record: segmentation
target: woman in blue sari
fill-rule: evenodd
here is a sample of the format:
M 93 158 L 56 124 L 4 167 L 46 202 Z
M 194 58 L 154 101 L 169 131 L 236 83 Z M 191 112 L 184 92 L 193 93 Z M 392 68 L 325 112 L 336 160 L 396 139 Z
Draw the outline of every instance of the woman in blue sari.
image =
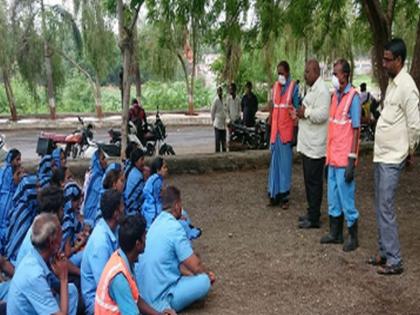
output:
M 14 264 L 20 247 L 24 238 L 34 219 L 38 212 L 37 194 L 39 189 L 38 179 L 36 175 L 26 175 L 21 180 L 17 188 L 13 198 L 14 207 L 12 209 L 9 213 L 10 221 L 7 232 L 5 250 L 6 257 Z
M 99 220 L 102 216 L 102 212 L 100 206 L 100 202 L 105 191 L 109 189 L 114 189 L 122 193 L 124 189 L 125 176 L 122 169 L 121 164 L 113 162 L 106 169 L 102 179 L 102 186 L 96 212 L 95 225 Z
M 18 185 L 19 181 L 17 182 L 14 179 L 14 175 L 16 171 L 20 168 L 21 164 L 21 153 L 16 149 L 11 149 L 8 153 L 6 157 L 5 164 L 0 170 L 0 242 L 3 244 L 8 224 L 8 216 L 9 212 L 13 205 L 12 200 L 14 194 Z M 19 180 L 19 176 L 15 179 Z
M 130 160 L 130 168 L 126 172 L 126 183 L 124 191 L 124 195 L 125 211 L 126 215 L 132 215 L 141 213 L 141 208 L 143 201 L 142 195 L 145 183 L 143 174 L 144 160 L 144 152 L 140 149 L 136 149 L 131 153 Z
M 86 191 L 84 192 L 85 200 L 83 209 L 84 221 L 92 227 L 94 226 L 95 218 L 96 218 L 97 206 L 100 199 L 100 194 L 102 186 L 102 180 L 107 164 L 105 156 L 102 150 L 98 149 L 93 155 L 91 160 L 90 173 L 86 187 Z
M 62 249 L 71 262 L 80 268 L 82 254 L 81 247 L 85 244 L 77 239 L 78 234 L 82 232 L 82 223 L 78 219 L 77 215 L 83 198 L 82 190 L 76 182 L 68 182 L 64 188 L 64 215 L 62 225 Z M 85 239 L 81 241 L 87 241 Z
M 44 155 L 41 159 L 40 163 L 39 164 L 38 171 L 37 175 L 38 175 L 40 187 L 42 188 L 48 185 L 49 184 L 53 174 L 52 172 L 52 168 L 53 160 L 51 155 Z
M 168 167 L 166 162 L 161 157 L 157 157 L 152 163 L 151 170 L 151 175 L 146 182 L 143 190 L 144 202 L 142 206 L 142 214 L 146 221 L 146 227 L 148 230 L 155 219 L 162 211 L 162 207 L 161 192 L 163 188 L 163 181 L 168 173 Z M 182 217 L 179 221 L 183 227 L 187 235 L 190 240 L 198 238 L 201 234 L 201 230 L 192 226 L 189 216 L 186 210 L 182 209 Z

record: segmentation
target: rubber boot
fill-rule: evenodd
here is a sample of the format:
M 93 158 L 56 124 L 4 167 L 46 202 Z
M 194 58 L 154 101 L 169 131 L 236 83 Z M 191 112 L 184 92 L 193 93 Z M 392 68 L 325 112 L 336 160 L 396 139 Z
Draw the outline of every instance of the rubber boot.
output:
M 359 245 L 358 242 L 358 227 L 357 220 L 356 220 L 351 227 L 348 228 L 349 232 L 349 235 L 345 242 L 343 246 L 343 251 L 347 252 L 355 250 Z
M 320 243 L 323 244 L 342 244 L 343 242 L 343 224 L 344 218 L 342 214 L 341 216 L 337 217 L 335 217 L 329 216 L 330 230 L 330 232 L 326 235 L 321 238 Z

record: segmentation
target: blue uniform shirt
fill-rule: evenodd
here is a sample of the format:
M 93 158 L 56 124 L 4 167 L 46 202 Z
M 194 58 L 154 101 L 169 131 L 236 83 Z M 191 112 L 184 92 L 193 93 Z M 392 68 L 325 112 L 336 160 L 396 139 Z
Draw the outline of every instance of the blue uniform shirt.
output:
M 146 226 L 148 230 L 149 228 L 155 218 L 160 214 L 162 210 L 162 206 L 161 197 L 160 197 L 163 184 L 163 178 L 160 174 L 155 173 L 148 178 L 144 187 L 143 192 L 144 202 L 142 206 L 142 214 L 146 221 Z
M 118 307 L 120 313 L 126 315 L 140 315 L 139 310 L 137 305 L 132 296 L 131 289 L 128 281 L 126 277 L 121 273 L 119 273 L 111 280 L 109 290 L 109 294 L 112 300 L 114 300 Z M 129 269 L 135 280 L 134 272 L 129 262 L 127 257 L 123 251 L 119 249 L 119 253 L 122 258 L 127 266 L 129 266 Z
M 51 284 L 54 277 L 51 271 L 48 267 L 46 263 L 36 249 L 31 249 L 23 259 L 21 263 L 17 268 L 10 285 L 7 304 L 7 314 L 23 314 L 27 315 L 36 314 L 53 314 L 59 312 L 60 309 L 51 289 Z
M 118 243 L 116 235 L 110 228 L 104 219 L 100 218 L 91 235 L 83 252 L 83 256 L 81 266 L 81 283 L 82 295 L 86 308 L 86 314 L 93 314 L 94 310 L 95 297 L 96 289 L 100 279 L 103 270 L 112 253 L 118 248 Z
M 356 93 L 353 98 L 349 111 L 349 118 L 352 122 L 352 126 L 354 129 L 359 128 L 360 128 L 361 122 L 361 106 L 359 94 Z M 339 103 L 344 95 L 348 93 L 349 93 L 351 87 L 351 83 L 348 83 L 343 92 L 344 93 L 340 93 L 337 89 L 336 91 L 338 102 Z
M 139 287 L 141 295 L 148 304 L 159 311 L 170 307 L 169 297 L 171 288 L 174 287 L 182 276 L 179 269 L 179 265 L 193 254 L 193 250 L 185 232 L 179 221 L 171 214 L 166 211 L 162 211 L 160 215 L 155 220 L 148 231 L 146 239 L 146 245 L 144 254 L 139 257 L 139 262 L 136 266 L 137 283 Z
M 143 202 L 143 197 L 142 197 L 144 185 L 145 185 L 143 175 L 141 171 L 134 166 L 128 175 L 124 192 L 125 213 L 129 215 L 141 213 L 141 206 Z

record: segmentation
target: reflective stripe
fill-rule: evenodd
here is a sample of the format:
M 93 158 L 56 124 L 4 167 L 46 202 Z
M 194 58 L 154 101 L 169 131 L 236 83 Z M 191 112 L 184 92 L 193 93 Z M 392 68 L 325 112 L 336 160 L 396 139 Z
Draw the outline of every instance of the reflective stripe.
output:
M 347 123 L 351 123 L 351 120 L 347 119 L 341 119 L 343 120 L 335 119 L 330 118 L 329 121 L 335 124 L 343 125 Z
M 95 299 L 101 307 L 102 307 L 112 312 L 119 313 L 119 310 L 117 305 L 109 304 L 105 302 L 106 295 L 107 293 L 107 289 L 105 286 L 109 284 L 112 276 L 113 277 L 115 273 L 115 272 L 123 267 L 122 263 L 117 264 L 111 268 L 109 270 L 107 274 L 103 283 L 104 287 L 100 288 L 100 292 L 97 292 Z
M 287 104 L 274 104 L 274 108 L 291 108 L 293 107 Z

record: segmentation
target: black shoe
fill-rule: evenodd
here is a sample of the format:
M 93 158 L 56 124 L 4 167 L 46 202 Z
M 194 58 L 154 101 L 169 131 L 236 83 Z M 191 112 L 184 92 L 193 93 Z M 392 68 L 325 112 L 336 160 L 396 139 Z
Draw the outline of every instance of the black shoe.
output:
M 313 222 L 309 220 L 305 219 L 307 220 L 301 221 L 299 222 L 298 227 L 301 229 L 316 229 L 320 228 L 320 224 L 318 220 L 318 222 Z
M 403 273 L 404 270 L 402 264 L 400 263 L 401 264 L 393 265 L 389 265 L 379 266 L 377 270 L 377 273 L 381 275 L 398 275 L 402 273 Z
M 280 205 L 280 200 L 276 198 L 270 198 L 270 200 L 268 204 L 266 205 L 269 207 L 275 207 Z
M 305 215 L 299 216 L 298 219 L 299 222 L 309 220 L 309 218 L 307 214 Z
M 323 244 L 342 244 L 343 242 L 343 226 L 344 216 L 342 215 L 338 217 L 335 217 L 329 216 L 330 230 L 330 232 L 326 235 L 321 238 L 320 243 Z
M 359 246 L 358 241 L 358 228 L 357 219 L 352 226 L 348 228 L 349 231 L 349 235 L 343 247 L 343 251 L 347 252 L 352 251 L 354 251 Z

